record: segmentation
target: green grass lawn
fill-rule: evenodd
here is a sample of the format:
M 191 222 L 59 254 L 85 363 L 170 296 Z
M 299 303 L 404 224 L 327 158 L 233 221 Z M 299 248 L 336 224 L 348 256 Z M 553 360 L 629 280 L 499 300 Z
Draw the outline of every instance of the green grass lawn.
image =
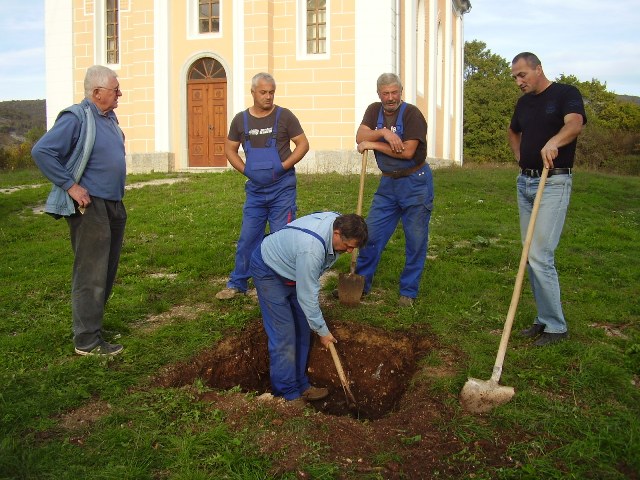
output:
M 264 417 L 247 418 L 248 428 L 237 431 L 228 427 L 224 412 L 193 401 L 189 389 L 149 388 L 150 378 L 167 365 L 186 360 L 260 316 L 256 304 L 247 301 L 225 304 L 213 299 L 232 268 L 244 200 L 243 178 L 235 172 L 169 175 L 188 179 L 174 184 L 130 189 L 125 198 L 129 218 L 117 283 L 107 309 L 105 328 L 121 333 L 126 352 L 113 359 L 83 358 L 73 355 L 70 313 L 70 276 L 72 260 L 66 223 L 32 211 L 45 200 L 49 187 L 38 173 L 0 174 L 0 188 L 28 184 L 40 186 L 0 194 L 0 473 L 1 479 L 150 479 L 269 478 L 277 456 L 261 453 L 254 433 L 263 425 Z M 581 172 L 574 174 L 574 189 L 566 225 L 556 257 L 571 340 L 541 350 L 520 339 L 511 338 L 501 383 L 516 387 L 516 397 L 483 417 L 467 415 L 459 408 L 457 396 L 468 377 L 489 379 L 513 287 L 521 251 L 515 196 L 516 168 L 462 168 L 434 170 L 436 197 L 432 220 L 428 262 L 415 308 L 396 316 L 397 281 L 404 259 L 403 236 L 399 228 L 386 249 L 373 286 L 385 302 L 359 310 L 339 308 L 330 313 L 335 320 L 361 322 L 391 330 L 428 326 L 441 344 L 461 352 L 456 374 L 438 380 L 433 391 L 455 415 L 439 429 L 472 441 L 509 438 L 510 467 L 490 465 L 465 450 L 443 461 L 466 464 L 461 478 L 567 478 L 620 479 L 640 476 L 640 178 Z M 359 176 L 299 175 L 298 217 L 317 210 L 355 211 Z M 64 414 L 90 404 L 105 409 L 80 437 L 59 427 Z M 178 306 L 208 304 L 188 321 L 168 322 L 157 328 L 143 328 L 147 319 Z M 312 455 L 300 461 L 309 478 L 351 478 L 326 459 L 319 465 Z M 526 282 L 513 331 L 529 326 L 536 311 Z M 367 176 L 364 211 L 368 209 L 378 178 Z M 129 176 L 128 184 L 167 176 L 156 174 Z M 320 452 L 324 446 L 309 438 L 308 449 Z M 336 264 L 337 270 L 348 271 L 347 255 Z M 301 478 L 293 470 L 277 478 Z M 356 478 L 386 478 L 373 473 Z

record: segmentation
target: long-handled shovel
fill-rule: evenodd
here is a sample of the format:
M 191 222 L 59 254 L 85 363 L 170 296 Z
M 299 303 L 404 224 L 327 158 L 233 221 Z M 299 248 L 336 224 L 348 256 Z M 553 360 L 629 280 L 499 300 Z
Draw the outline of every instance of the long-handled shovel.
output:
M 358 253 L 358 249 L 353 249 L 349 274 L 340 274 L 338 281 L 338 297 L 340 302 L 347 305 L 356 305 L 359 303 L 363 293 L 365 280 L 364 276 L 355 273 L 356 263 Z M 362 160 L 357 208 L 356 213 L 361 216 L 362 213 L 363 193 L 367 162 L 367 156 L 368 150 L 364 150 L 362 156 Z
M 513 387 L 499 385 L 505 354 L 520 296 L 530 247 L 534 231 L 537 214 L 548 174 L 548 169 L 543 167 L 527 230 L 521 258 L 509 309 L 501 339 L 497 356 L 491 378 L 487 381 L 471 378 L 465 383 L 460 395 L 461 404 L 464 409 L 473 413 L 482 413 L 490 411 L 494 407 L 507 403 L 515 393 Z
M 353 394 L 350 388 L 349 383 L 344 372 L 341 362 L 338 356 L 337 352 L 333 343 L 329 343 L 329 349 L 333 360 L 347 400 L 347 404 L 349 409 L 357 408 L 357 403 Z

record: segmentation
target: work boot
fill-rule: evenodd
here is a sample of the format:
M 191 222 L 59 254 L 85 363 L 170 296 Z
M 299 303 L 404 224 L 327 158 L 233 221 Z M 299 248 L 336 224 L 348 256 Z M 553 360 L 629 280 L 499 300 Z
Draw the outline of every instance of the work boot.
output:
M 322 388 L 311 386 L 303 392 L 302 397 L 307 401 L 315 401 L 320 400 L 326 398 L 329 394 L 328 388 Z
M 568 332 L 560 333 L 549 333 L 543 332 L 538 339 L 534 343 L 534 345 L 540 347 L 549 345 L 563 341 L 568 338 Z
M 535 323 L 532 326 L 519 332 L 519 336 L 527 338 L 533 338 L 537 337 L 543 333 L 544 331 L 545 326 L 543 324 Z
M 242 293 L 239 289 L 235 288 L 226 288 L 216 293 L 215 297 L 220 300 L 226 300 L 233 299 L 235 296 L 240 295 L 245 293 L 243 291 Z
M 307 405 L 307 404 L 306 400 L 302 397 L 298 397 L 298 398 L 291 400 L 285 400 L 285 405 L 289 408 L 295 409 L 298 410 L 303 410 Z
M 399 307 L 408 307 L 413 306 L 414 302 L 413 298 L 401 295 L 398 302 Z

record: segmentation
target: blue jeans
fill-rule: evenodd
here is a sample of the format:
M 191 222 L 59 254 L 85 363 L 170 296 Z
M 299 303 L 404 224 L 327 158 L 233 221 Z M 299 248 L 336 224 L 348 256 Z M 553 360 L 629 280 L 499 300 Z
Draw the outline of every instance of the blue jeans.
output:
M 366 221 L 368 228 L 368 241 L 365 247 L 360 250 L 357 262 L 356 273 L 365 277 L 364 293 L 369 292 L 382 252 L 401 219 L 405 237 L 405 265 L 400 277 L 400 295 L 415 298 L 417 294 L 426 259 L 428 245 L 429 227 L 434 195 L 432 175 L 429 165 L 425 165 L 422 169 L 406 177 L 395 179 L 383 176 L 373 199 Z
M 270 233 L 277 231 L 296 218 L 296 175 L 292 172 L 280 178 L 280 180 L 271 185 L 261 186 L 249 181 L 245 184 L 246 200 L 244 205 L 241 231 L 237 244 L 234 269 L 227 284 L 227 288 L 235 288 L 243 292 L 248 289 L 249 267 L 252 252 L 259 246 L 265 234 L 265 229 L 268 221 Z
M 120 201 L 110 201 L 91 196 L 92 201 L 83 215 L 67 217 L 74 256 L 72 279 L 72 309 L 74 344 L 77 348 L 89 350 L 98 345 L 102 340 L 102 326 L 105 306 L 111 293 L 119 263 L 127 216 L 124 204 Z
M 554 253 L 561 235 L 570 199 L 572 186 L 572 174 L 548 176 L 539 209 L 529 253 L 527 269 L 533 294 L 537 308 L 537 316 L 534 323 L 544 325 L 546 333 L 563 333 L 567 331 L 567 326 L 561 305 L 560 288 L 554 258 Z M 519 175 L 517 179 L 517 192 L 520 220 L 521 240 L 524 241 L 536 193 L 540 179 Z
M 306 372 L 311 343 L 311 331 L 306 318 L 298 302 L 295 283 L 278 276 L 263 260 L 259 246 L 251 256 L 250 271 L 257 293 L 263 319 L 263 323 L 268 339 L 268 347 L 270 359 L 270 376 L 273 395 L 290 400 L 298 399 L 310 386 Z

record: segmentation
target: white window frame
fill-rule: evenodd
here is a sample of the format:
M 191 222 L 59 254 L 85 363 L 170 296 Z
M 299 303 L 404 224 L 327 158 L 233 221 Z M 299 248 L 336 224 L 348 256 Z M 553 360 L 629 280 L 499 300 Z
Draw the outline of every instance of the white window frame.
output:
M 306 0 L 297 0 L 297 7 L 296 24 L 297 39 L 296 60 L 326 60 L 331 57 L 330 50 L 331 41 L 330 40 L 330 34 L 331 30 L 330 26 L 331 10 L 330 0 L 326 0 L 326 52 L 317 54 L 307 53 L 307 38 L 306 34 L 307 30 L 307 18 L 306 14 L 307 10 Z
M 221 38 L 223 34 L 224 2 L 220 0 L 219 4 L 220 12 L 219 32 L 199 33 L 199 0 L 189 0 L 187 3 L 187 39 L 196 40 L 216 38 Z
M 122 47 L 121 26 L 122 28 L 122 13 L 131 13 L 131 2 L 128 0 L 119 0 L 118 10 L 119 14 L 118 23 L 118 42 L 119 62 L 115 64 L 111 63 L 107 63 L 106 46 L 106 26 L 105 22 L 106 8 L 106 0 L 95 0 L 94 5 L 88 5 L 85 1 L 84 11 L 86 15 L 93 14 L 94 18 L 95 43 L 94 48 L 94 54 L 95 64 L 102 65 L 106 65 L 110 68 L 115 71 L 120 69 L 123 54 Z

